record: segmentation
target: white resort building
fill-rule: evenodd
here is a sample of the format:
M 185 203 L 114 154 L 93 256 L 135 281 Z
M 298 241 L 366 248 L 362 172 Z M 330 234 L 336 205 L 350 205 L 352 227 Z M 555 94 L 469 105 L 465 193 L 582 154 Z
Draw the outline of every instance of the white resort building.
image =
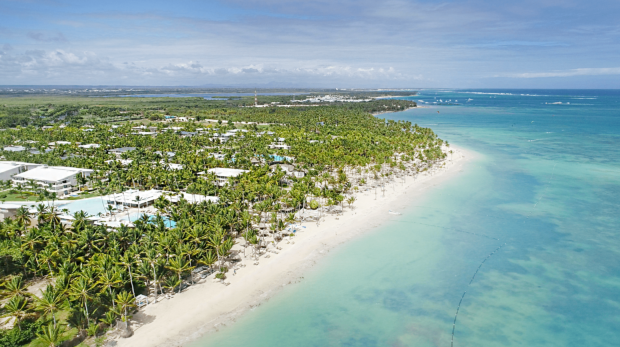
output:
M 5 161 L 0 161 L 0 181 L 6 181 L 11 180 L 13 176 L 37 167 L 43 164 L 36 164 L 19 162 Z
M 65 141 L 57 141 L 55 142 L 51 142 L 47 145 L 52 148 L 63 145 L 66 146 L 71 145 L 71 142 Z
M 152 205 L 156 199 L 162 195 L 162 191 L 156 190 L 141 191 L 137 190 L 128 190 L 121 193 L 114 194 L 108 195 L 104 197 L 109 205 L 121 205 L 131 207 L 144 207 Z
M 136 147 L 124 147 L 120 148 L 117 148 L 108 150 L 109 153 L 112 153 L 119 157 L 124 153 L 130 152 L 136 150 Z
M 78 145 L 79 148 L 90 149 L 96 148 L 100 148 L 100 145 L 98 144 L 93 144 L 95 143 L 91 144 Z
M 211 196 L 207 196 L 182 192 L 177 195 L 166 195 L 165 198 L 173 203 L 178 203 L 181 199 L 181 198 L 185 199 L 189 203 L 194 204 L 201 203 L 207 201 L 214 203 L 219 203 L 219 197 Z
M 273 142 L 267 147 L 274 149 L 280 149 L 287 150 L 291 149 L 291 146 L 287 145 L 285 142 L 285 138 L 276 138 L 274 142 Z
M 193 204 L 208 201 L 215 203 L 219 201 L 218 197 L 200 195 L 185 193 L 186 192 L 175 193 L 154 189 L 142 191 L 133 189 L 119 193 L 108 195 L 103 197 L 109 205 L 120 205 L 135 208 L 143 208 L 154 204 L 155 201 L 163 195 L 166 199 L 173 203 L 178 203 L 183 198 L 188 202 Z
M 26 150 L 27 148 L 23 146 L 7 146 L 3 148 L 4 151 L 13 152 L 21 152 Z
M 235 178 L 249 170 L 234 169 L 230 168 L 213 168 L 208 170 L 207 169 L 207 173 L 215 174 L 216 180 L 216 185 L 223 186 L 227 184 L 230 177 Z M 198 175 L 205 175 L 205 172 L 199 172 Z
M 38 185 L 42 188 L 52 193 L 55 193 L 60 196 L 67 195 L 78 189 L 77 175 L 82 174 L 86 177 L 90 176 L 93 172 L 93 170 L 88 169 L 65 167 L 59 167 L 39 166 L 30 170 L 14 175 L 12 181 L 13 185 L 28 185 L 31 181 Z

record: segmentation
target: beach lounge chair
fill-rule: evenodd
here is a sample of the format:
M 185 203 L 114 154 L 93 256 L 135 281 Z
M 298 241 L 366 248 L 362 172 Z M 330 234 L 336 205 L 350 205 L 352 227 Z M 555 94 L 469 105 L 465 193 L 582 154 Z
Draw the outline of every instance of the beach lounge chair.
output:
M 136 297 L 136 301 L 135 299 L 136 305 L 139 309 L 140 308 L 149 304 L 149 300 L 147 296 L 141 294 L 137 296 Z

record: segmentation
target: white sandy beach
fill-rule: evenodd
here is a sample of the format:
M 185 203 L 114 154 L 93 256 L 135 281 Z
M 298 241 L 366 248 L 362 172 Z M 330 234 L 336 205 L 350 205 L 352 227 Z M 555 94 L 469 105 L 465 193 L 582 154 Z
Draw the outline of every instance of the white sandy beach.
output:
M 408 206 L 431 188 L 458 174 L 462 169 L 465 163 L 474 157 L 474 153 L 450 146 L 454 152 L 445 163 L 445 167 L 437 171 L 432 175 L 428 173 L 420 174 L 417 178 L 407 177 L 405 182 L 391 183 L 382 198 L 382 192 L 378 191 L 376 201 L 374 191 L 357 193 L 355 202 L 352 209 L 345 207 L 343 216 L 326 216 L 319 226 L 312 222 L 301 223 L 306 228 L 299 231 L 290 244 L 284 241 L 278 245 L 282 248 L 278 254 L 268 253 L 260 256 L 259 265 L 253 265 L 254 261 L 249 256 L 250 251 L 248 247 L 248 257 L 242 261 L 246 266 L 237 270 L 235 275 L 230 271 L 226 280 L 231 284 L 227 286 L 213 281 L 213 275 L 169 299 L 164 299 L 141 309 L 130 323 L 135 331 L 132 337 L 125 339 L 117 338 L 118 347 L 181 346 L 221 326 L 231 324 L 247 310 L 264 302 L 278 292 L 283 286 L 301 281 L 305 270 L 313 266 L 319 259 L 333 248 L 356 236 L 374 229 L 383 223 L 399 216 L 388 213 L 389 210 L 400 211 Z

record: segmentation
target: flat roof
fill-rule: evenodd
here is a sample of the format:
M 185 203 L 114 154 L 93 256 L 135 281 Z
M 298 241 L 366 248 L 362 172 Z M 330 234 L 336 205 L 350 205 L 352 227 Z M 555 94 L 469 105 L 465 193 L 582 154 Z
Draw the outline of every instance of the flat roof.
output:
M 166 164 L 166 162 L 162 160 L 162 161 L 158 162 L 161 164 L 166 168 L 169 170 L 183 170 L 183 164 L 176 164 L 170 163 Z
M 3 148 L 4 151 L 9 151 L 14 152 L 25 151 L 26 149 L 25 147 L 21 146 L 8 146 Z
M 17 167 L 23 166 L 26 165 L 38 165 L 36 164 L 30 164 L 22 162 L 6 161 L 0 161 L 0 172 L 3 172 L 11 170 Z
M 104 162 L 108 164 L 115 162 L 119 162 L 120 164 L 125 166 L 130 164 L 134 161 L 131 159 L 110 159 L 112 160 L 108 160 Z
M 132 151 L 136 149 L 136 147 L 122 147 L 120 148 L 110 149 L 109 152 L 118 152 L 120 153 L 125 152 Z
M 181 197 L 182 197 L 187 201 L 190 203 L 200 203 L 204 201 L 210 201 L 214 203 L 216 203 L 219 201 L 219 197 L 211 196 L 207 196 L 195 194 L 191 194 L 183 192 L 182 192 L 178 195 L 174 195 L 170 196 L 166 195 L 165 198 L 170 201 L 175 203 L 180 201 Z
M 113 194 L 103 197 L 108 201 L 113 201 L 119 203 L 130 203 L 134 204 L 137 203 L 136 198 L 139 197 L 140 201 L 140 205 L 150 202 L 154 201 L 162 195 L 162 191 L 156 190 L 141 191 L 137 190 L 127 190 L 126 192 Z
M 3 210 L 15 210 L 23 206 L 24 205 L 10 204 L 0 204 L 0 209 Z M 26 208 L 29 206 L 25 206 Z
M 12 177 L 17 178 L 21 178 L 26 180 L 30 180 L 51 182 L 55 182 L 63 180 L 68 178 L 76 174 L 81 172 L 85 172 L 92 173 L 93 170 L 88 169 L 65 167 L 53 167 L 42 166 L 35 168 L 16 175 Z
M 101 146 L 98 144 L 93 144 L 95 143 L 91 144 L 80 145 L 77 147 L 84 148 L 98 148 Z
M 0 163 L 0 172 L 3 172 L 15 169 L 16 168 L 21 166 L 20 164 L 14 163 Z
M 246 172 L 248 172 L 248 170 L 235 169 L 229 168 L 214 168 L 207 170 L 207 172 L 215 174 L 216 176 L 225 177 L 236 177 Z

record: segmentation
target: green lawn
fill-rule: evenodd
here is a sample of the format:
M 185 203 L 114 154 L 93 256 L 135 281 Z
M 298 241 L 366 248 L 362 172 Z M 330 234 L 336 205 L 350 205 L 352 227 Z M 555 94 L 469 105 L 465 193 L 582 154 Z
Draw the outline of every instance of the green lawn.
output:
M 6 192 L 0 192 L 0 201 L 38 201 L 38 195 L 28 192 L 13 194 Z M 94 197 L 101 196 L 100 192 L 90 192 L 88 193 L 82 193 L 77 197 L 70 197 L 62 200 L 79 200 Z M 6 197 L 2 197 L 3 194 L 6 194 Z
M 64 200 L 78 200 L 95 197 L 101 196 L 101 194 L 102 193 L 94 191 L 96 192 L 85 193 L 81 193 L 78 197 L 70 197 Z
M 0 193 L 0 196 L 1 200 L 8 201 L 37 201 L 38 197 L 38 195 L 24 192 L 23 194 L 17 193 L 19 194 L 11 194 L 7 192 L 2 192 L 4 193 Z M 2 197 L 5 193 L 7 197 Z

